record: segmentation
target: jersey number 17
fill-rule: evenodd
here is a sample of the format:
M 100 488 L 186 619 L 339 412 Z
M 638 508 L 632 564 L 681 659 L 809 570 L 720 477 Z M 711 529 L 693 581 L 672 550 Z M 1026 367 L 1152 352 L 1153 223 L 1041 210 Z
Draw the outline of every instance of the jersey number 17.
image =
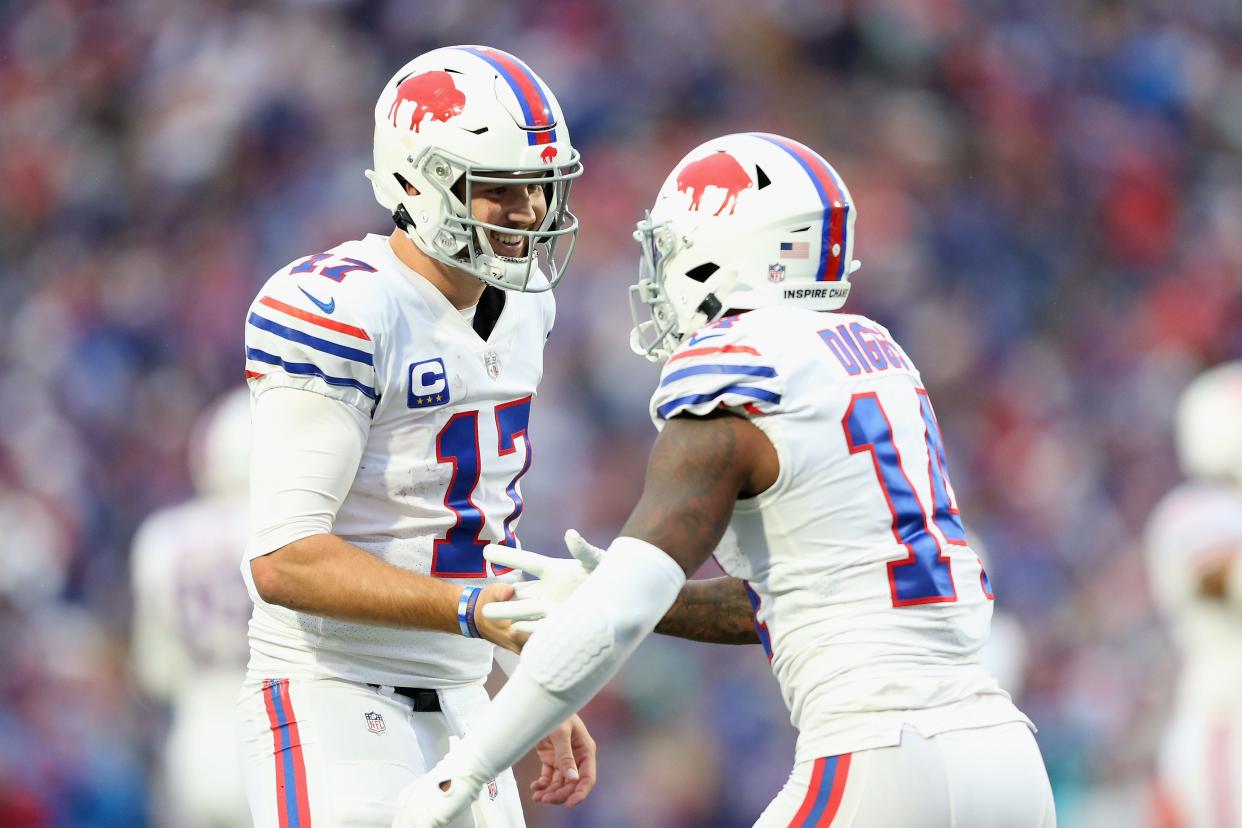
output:
M 489 541 L 480 538 L 487 520 L 482 510 L 472 499 L 482 473 L 482 459 L 479 440 L 479 410 L 455 413 L 438 433 L 436 439 L 436 458 L 439 463 L 451 465 L 453 471 L 444 499 L 444 505 L 456 515 L 456 522 L 443 536 L 434 540 L 431 573 L 434 577 L 456 578 L 487 577 L 487 565 L 482 552 Z M 498 438 L 497 457 L 503 457 L 517 452 L 517 439 L 522 438 L 526 444 L 525 461 L 506 489 L 513 504 L 513 509 L 503 522 L 503 545 L 517 546 L 516 538 L 512 527 L 523 511 L 524 503 L 518 491 L 518 482 L 531 466 L 531 452 L 528 431 L 531 396 L 495 406 L 494 415 Z M 498 575 L 511 570 L 505 567 L 493 566 L 493 572 Z

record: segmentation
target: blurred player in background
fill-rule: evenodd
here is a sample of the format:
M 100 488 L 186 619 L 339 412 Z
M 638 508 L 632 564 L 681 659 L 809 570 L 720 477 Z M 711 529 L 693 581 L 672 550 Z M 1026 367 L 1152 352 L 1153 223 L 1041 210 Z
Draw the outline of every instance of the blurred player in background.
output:
M 1006 610 L 994 604 L 988 636 L 978 653 L 979 662 L 997 681 L 998 685 L 1016 700 L 1021 698 L 1025 688 L 1030 649 L 1027 634 L 1023 625 L 1015 613 Z M 986 570 L 991 569 L 991 559 L 981 540 L 974 532 L 967 530 L 966 537 L 969 547 L 978 555 Z
M 969 546 L 951 486 L 940 431 L 917 369 L 884 327 L 862 316 L 834 313 L 848 295 L 855 211 L 848 191 L 835 171 L 811 149 L 780 136 L 752 133 L 719 138 L 692 151 L 670 174 L 636 236 L 643 249 L 643 273 L 632 294 L 652 315 L 631 336 L 635 351 L 666 362 L 650 411 L 661 433 L 653 449 L 641 501 L 591 576 L 540 625 L 523 652 L 521 664 L 478 723 L 436 768 L 405 791 L 395 827 L 444 825 L 473 799 L 481 784 L 602 687 L 673 602 L 686 579 L 714 550 L 725 572 L 747 582 L 763 643 L 799 734 L 795 766 L 787 784 L 758 820 L 762 826 L 875 826 L 993 828 L 1055 825 L 1051 788 L 1029 721 L 977 660 L 992 617 L 992 595 L 981 562 Z M 717 546 L 730 525 L 738 547 Z M 492 550 L 492 560 L 514 560 L 512 550 Z
M 477 609 L 513 597 L 515 575 L 488 565 L 482 554 L 488 540 L 512 544 L 523 505 L 519 482 L 532 461 L 527 424 L 555 311 L 551 289 L 562 277 L 579 226 L 568 206 L 570 184 L 583 171 L 552 90 L 521 61 L 497 49 L 464 45 L 434 50 L 407 63 L 386 85 L 375 107 L 374 170 L 368 172 L 377 199 L 397 224 L 390 236 L 373 235 L 299 258 L 269 278 L 252 305 L 246 324 L 246 351 L 256 436 L 251 498 L 254 521 L 243 570 L 256 606 L 250 627 L 251 661 L 239 705 L 239 737 L 250 808 L 257 826 L 387 826 L 399 791 L 438 760 L 488 699 L 482 685 L 492 667 L 494 644 L 516 651 L 523 638 L 505 621 L 489 621 Z M 575 804 L 593 785 L 593 744 L 576 716 L 539 753 L 568 775 L 568 783 L 541 800 Z M 485 782 L 475 810 L 454 825 L 519 826 L 523 817 L 512 773 L 502 768 Z
M 251 438 L 249 393 L 243 387 L 219 399 L 200 419 L 191 436 L 190 468 L 197 495 L 193 500 L 151 514 L 137 531 L 131 558 L 134 602 L 132 663 L 144 692 L 171 705 L 172 721 L 164 751 L 161 805 L 168 823 L 189 828 L 245 825 L 248 815 L 233 735 L 234 709 L 247 664 L 246 623 L 252 606 L 237 570 L 237 560 L 246 544 L 249 527 L 247 495 Z
M 1179 402 L 1176 421 L 1176 440 L 1180 464 L 1188 480 L 1169 493 L 1155 509 L 1145 535 L 1151 589 L 1159 606 L 1167 616 L 1183 657 L 1175 704 L 1159 756 L 1160 790 L 1179 828 L 1234 828 L 1242 825 L 1242 593 L 1242 363 L 1234 362 L 1208 370 L 1190 383 Z

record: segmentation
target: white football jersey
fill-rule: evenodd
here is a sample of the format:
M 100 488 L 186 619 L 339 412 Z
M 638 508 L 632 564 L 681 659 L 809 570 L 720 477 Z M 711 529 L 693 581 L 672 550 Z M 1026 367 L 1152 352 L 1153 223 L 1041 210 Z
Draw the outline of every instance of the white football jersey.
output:
M 370 418 L 369 435 L 354 482 L 335 519 L 333 533 L 396 566 L 465 585 L 485 585 L 509 570 L 494 572 L 481 553 L 487 542 L 517 543 L 514 535 L 523 504 L 519 482 L 532 460 L 527 432 L 531 401 L 542 374 L 543 348 L 556 312 L 551 293 L 506 293 L 504 309 L 486 341 L 435 287 L 400 262 L 383 236 L 370 235 L 295 262 L 271 276 L 250 308 L 246 327 L 247 375 L 255 398 L 271 387 L 299 387 L 356 407 Z M 257 601 L 250 631 L 253 672 L 282 677 L 332 676 L 384 685 L 442 688 L 482 681 L 491 669 L 492 644 L 438 631 L 398 629 L 342 622 Z
M 1199 710 L 1206 715 L 1222 709 L 1231 710 L 1238 706 L 1238 688 L 1242 683 L 1242 612 L 1224 600 L 1201 595 L 1198 585 L 1205 567 L 1242 554 L 1242 491 L 1226 485 L 1201 482 L 1183 484 L 1168 494 L 1154 510 L 1145 534 L 1150 586 L 1157 603 L 1167 616 L 1184 658 L 1180 680 L 1179 703 L 1183 708 Z
M 231 675 L 236 683 L 230 691 L 230 708 L 243 675 L 247 657 L 246 624 L 251 609 L 245 586 L 237 570 L 237 558 L 245 548 L 249 527 L 247 498 L 243 495 L 198 498 L 150 515 L 136 533 L 131 556 L 132 583 L 134 596 L 133 663 L 145 690 L 158 698 L 174 701 L 183 692 L 192 692 L 203 673 L 220 671 Z
M 162 782 L 170 808 L 184 825 L 244 824 L 247 812 L 241 778 L 237 768 L 232 724 L 238 691 L 244 678 L 247 660 L 246 624 L 251 612 L 251 603 L 237 565 L 249 531 L 247 498 L 243 495 L 201 497 L 150 515 L 137 531 L 131 555 L 133 597 L 132 664 L 144 691 L 169 703 L 173 715 L 164 754 Z
M 749 417 L 771 440 L 781 461 L 778 479 L 766 493 L 737 503 L 731 524 L 738 545 L 724 544 L 715 554 L 724 571 L 747 582 L 760 636 L 799 734 L 797 761 L 899 743 L 902 726 L 909 723 L 927 736 L 948 730 L 1026 720 L 976 658 L 989 630 L 993 598 L 981 562 L 967 544 L 949 478 L 939 428 L 916 367 L 884 328 L 865 316 L 768 307 L 721 320 L 696 332 L 668 359 L 650 407 L 657 426 L 680 413 L 703 414 L 722 406 Z

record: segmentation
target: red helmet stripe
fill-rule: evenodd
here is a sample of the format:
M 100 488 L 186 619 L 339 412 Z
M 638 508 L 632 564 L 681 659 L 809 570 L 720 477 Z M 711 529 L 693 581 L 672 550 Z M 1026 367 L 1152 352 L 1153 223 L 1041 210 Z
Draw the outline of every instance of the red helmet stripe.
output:
M 533 145 L 553 143 L 556 139 L 555 128 L 555 121 L 550 103 L 534 73 L 521 61 L 512 55 L 502 51 L 486 47 L 470 46 L 462 49 L 483 59 L 491 65 L 511 87 L 519 102 L 528 127 L 536 131 L 527 132 L 528 144 Z
M 750 133 L 756 137 L 778 146 L 792 156 L 808 174 L 820 197 L 824 210 L 824 214 L 817 281 L 839 281 L 845 276 L 846 234 L 848 211 L 853 207 L 845 196 L 845 189 L 835 171 L 822 157 L 807 147 L 793 140 L 776 135 L 764 133 Z

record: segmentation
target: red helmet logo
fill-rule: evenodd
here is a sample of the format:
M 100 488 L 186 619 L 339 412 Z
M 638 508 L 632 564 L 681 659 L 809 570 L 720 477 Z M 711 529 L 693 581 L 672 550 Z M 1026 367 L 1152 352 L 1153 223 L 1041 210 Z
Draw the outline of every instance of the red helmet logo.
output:
M 699 210 L 702 197 L 708 187 L 715 187 L 725 191 L 721 206 L 713 215 L 719 216 L 727 206 L 731 207 L 728 213 L 733 214 L 735 209 L 738 195 L 744 190 L 754 186 L 750 177 L 738 161 L 726 152 L 720 151 L 688 164 L 678 174 L 676 183 L 678 192 L 689 191 L 691 198 L 690 210 Z
M 425 117 L 429 115 L 433 121 L 445 122 L 455 116 L 460 115 L 466 102 L 464 94 L 455 86 L 451 75 L 444 71 L 432 71 L 411 76 L 398 83 L 395 99 L 388 113 L 393 125 L 397 126 L 397 115 L 402 104 L 408 102 L 415 104 L 408 127 L 417 133 Z
M 556 147 L 549 145 L 540 153 L 540 159 L 545 163 L 552 163 L 558 152 Z

